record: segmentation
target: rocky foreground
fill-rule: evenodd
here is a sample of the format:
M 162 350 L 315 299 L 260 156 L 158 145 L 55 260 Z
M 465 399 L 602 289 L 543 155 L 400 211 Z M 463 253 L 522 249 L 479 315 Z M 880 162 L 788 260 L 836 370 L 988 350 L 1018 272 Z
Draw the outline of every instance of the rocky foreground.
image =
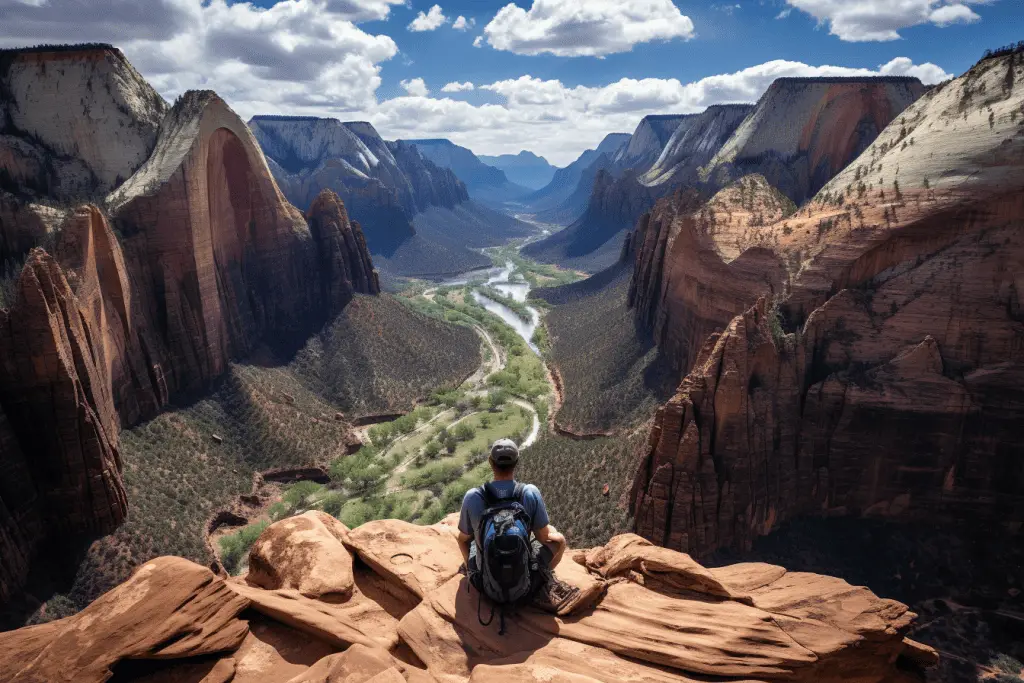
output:
M 452 518 L 430 528 L 384 519 L 350 530 L 329 515 L 314 511 L 273 524 L 252 546 L 247 576 L 228 579 L 180 557 L 160 557 L 145 564 L 125 583 L 99 598 L 81 613 L 62 620 L 0 634 L 0 679 L 14 683 L 105 680 L 234 682 L 535 681 L 812 681 L 905 682 L 923 680 L 921 671 L 937 662 L 936 652 L 904 636 L 916 616 L 904 605 L 832 577 L 790 571 L 775 565 L 752 563 L 707 570 L 684 554 L 653 545 L 635 535 L 616 536 L 604 547 L 568 553 L 556 574 L 580 590 L 556 613 L 526 606 L 508 621 L 508 634 L 499 636 L 497 623 L 482 627 L 477 616 L 478 598 L 462 574 Z

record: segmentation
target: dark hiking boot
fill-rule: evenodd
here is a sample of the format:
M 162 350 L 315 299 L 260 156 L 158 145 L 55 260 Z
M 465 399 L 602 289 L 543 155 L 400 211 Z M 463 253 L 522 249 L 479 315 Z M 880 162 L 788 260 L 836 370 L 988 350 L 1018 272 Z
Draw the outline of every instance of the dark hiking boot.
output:
M 538 588 L 531 602 L 533 606 L 556 615 L 563 615 L 569 613 L 578 602 L 581 592 L 579 588 L 558 579 L 552 570 L 542 566 L 539 571 L 540 581 Z

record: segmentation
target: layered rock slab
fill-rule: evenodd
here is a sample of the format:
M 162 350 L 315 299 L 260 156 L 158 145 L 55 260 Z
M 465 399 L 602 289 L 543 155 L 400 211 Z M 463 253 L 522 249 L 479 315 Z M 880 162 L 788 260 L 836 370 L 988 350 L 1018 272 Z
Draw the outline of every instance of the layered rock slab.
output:
M 108 680 L 114 665 L 124 659 L 178 659 L 212 654 L 237 649 L 248 632 L 247 623 L 237 618 L 249 602 L 238 596 L 208 570 L 181 558 L 165 557 L 147 562 L 125 583 L 101 597 L 79 614 L 54 623 L 0 634 L 0 648 L 5 654 L 2 661 L 3 679 L 12 683 Z
M 263 532 L 250 549 L 247 583 L 267 590 L 292 589 L 305 597 L 332 602 L 342 602 L 352 595 L 354 587 L 352 558 L 342 541 L 350 531 L 340 521 L 320 511 L 311 511 L 273 523 Z
M 614 538 L 606 547 L 568 553 L 559 573 L 606 587 L 592 602 L 560 617 L 524 606 L 505 615 L 506 634 L 479 618 L 489 609 L 464 576 L 453 573 L 441 582 L 436 579 L 438 559 L 455 543 L 448 524 L 424 527 L 418 536 L 403 522 L 383 519 L 347 533 L 345 538 L 382 539 L 380 559 L 408 549 L 408 571 L 398 574 L 386 560 L 356 568 L 356 589 L 345 603 L 332 603 L 306 597 L 292 589 L 266 590 L 235 579 L 225 581 L 186 560 L 159 557 L 74 618 L 0 635 L 0 665 L 12 681 L 103 681 L 121 660 L 168 660 L 165 667 L 117 666 L 120 678 L 158 683 L 186 680 L 300 683 L 336 681 L 468 681 L 507 680 L 696 682 L 710 676 L 719 681 L 856 681 L 886 683 L 920 681 L 919 671 L 935 662 L 935 652 L 904 637 L 915 616 L 903 605 L 831 577 L 785 571 L 773 565 L 751 564 L 707 570 L 682 553 L 654 546 L 632 534 Z M 280 522 L 267 539 L 298 546 L 282 556 L 297 558 L 310 543 L 333 552 L 338 541 L 328 533 L 309 539 Z M 402 581 L 408 596 L 416 585 L 424 594 L 408 612 L 361 572 L 375 572 L 378 581 Z M 398 612 L 389 625 L 367 613 Z M 597 574 L 569 558 L 584 560 Z

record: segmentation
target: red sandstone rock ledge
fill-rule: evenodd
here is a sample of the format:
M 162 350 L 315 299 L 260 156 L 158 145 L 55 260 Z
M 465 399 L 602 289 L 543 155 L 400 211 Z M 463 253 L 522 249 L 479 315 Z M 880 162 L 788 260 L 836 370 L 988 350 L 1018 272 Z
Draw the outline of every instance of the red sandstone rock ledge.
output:
M 205 568 L 178 557 L 161 557 L 144 564 L 131 579 L 71 618 L 0 634 L 0 679 L 14 683 L 109 680 L 162 681 L 325 683 L 331 681 L 667 681 L 844 681 L 900 683 L 923 680 L 922 670 L 938 661 L 934 650 L 904 637 L 915 616 L 903 605 L 832 577 L 786 571 L 783 567 L 754 563 L 707 570 L 682 553 L 658 547 L 632 534 L 615 537 L 604 547 L 570 553 L 556 573 L 581 589 L 580 596 L 557 616 L 528 606 L 509 620 L 507 635 L 499 636 L 497 624 L 481 627 L 477 618 L 477 596 L 458 572 L 461 560 L 449 521 L 425 528 L 394 520 L 373 521 L 352 531 L 324 513 L 312 512 L 272 524 L 251 549 L 248 576 L 223 581 Z

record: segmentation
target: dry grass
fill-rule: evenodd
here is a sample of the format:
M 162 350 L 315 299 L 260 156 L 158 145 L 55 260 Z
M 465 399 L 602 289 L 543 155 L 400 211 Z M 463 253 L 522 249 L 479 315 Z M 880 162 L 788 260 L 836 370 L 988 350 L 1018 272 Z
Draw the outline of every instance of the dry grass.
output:
M 667 367 L 647 333 L 636 326 L 633 314 L 625 305 L 629 279 L 628 270 L 624 270 L 612 280 L 589 292 L 581 289 L 582 283 L 568 286 L 576 292 L 548 313 L 545 319 L 551 346 L 550 358 L 561 374 L 564 384 L 564 403 L 556 418 L 561 425 L 578 433 L 589 433 L 621 430 L 647 419 L 671 394 L 680 379 Z
M 545 435 L 522 455 L 517 476 L 519 480 L 537 485 L 542 492 L 552 524 L 566 535 L 571 547 L 585 548 L 603 544 L 613 535 L 631 530 L 631 521 L 626 510 L 619 505 L 620 496 L 630 487 L 634 462 L 633 451 L 646 437 L 647 431 L 643 427 L 631 435 L 583 441 L 577 441 L 561 436 Z M 604 484 L 609 485 L 609 495 L 605 496 L 602 492 Z
M 353 416 L 407 410 L 416 399 L 430 394 L 438 388 L 454 388 L 480 364 L 480 340 L 472 330 L 443 323 L 412 311 L 390 296 L 371 297 L 358 296 L 341 315 L 319 335 L 310 340 L 292 363 L 295 372 L 309 386 Z

